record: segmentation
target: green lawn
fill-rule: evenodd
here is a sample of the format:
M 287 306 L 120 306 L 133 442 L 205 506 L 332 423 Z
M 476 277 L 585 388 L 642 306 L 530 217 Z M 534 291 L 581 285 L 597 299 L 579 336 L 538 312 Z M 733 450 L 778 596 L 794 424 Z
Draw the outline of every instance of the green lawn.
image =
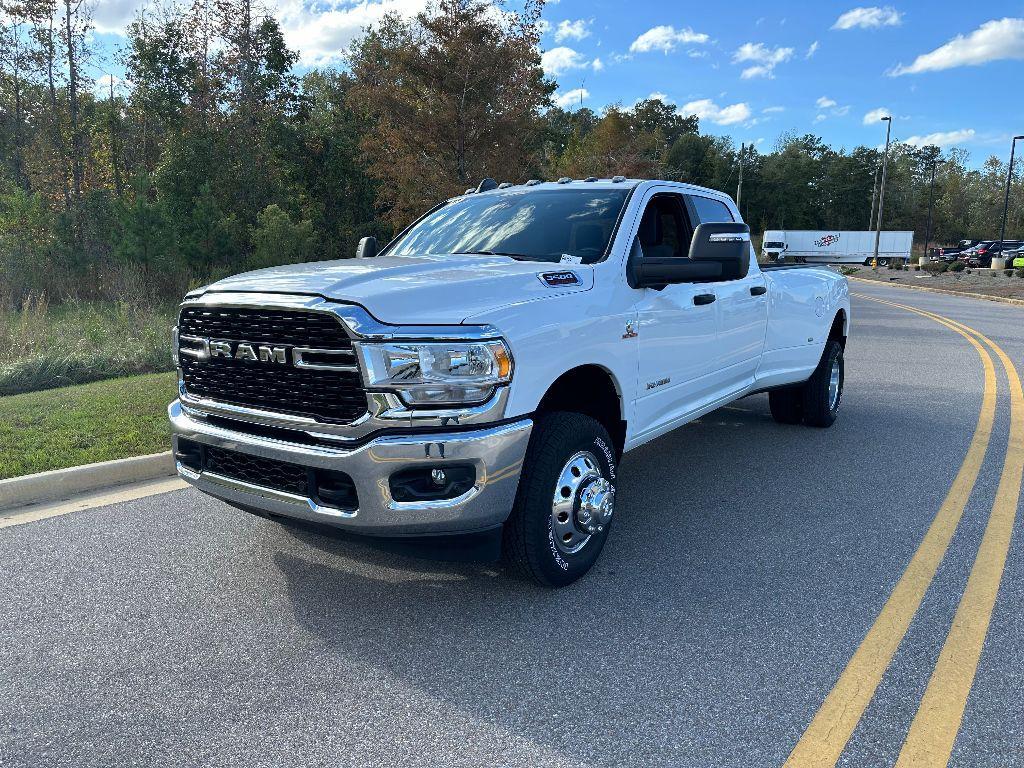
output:
M 106 460 L 153 453 L 170 449 L 170 435 L 166 407 L 176 396 L 176 373 L 158 373 L 104 381 L 37 392 L 0 397 L 0 479 L 32 473 Z

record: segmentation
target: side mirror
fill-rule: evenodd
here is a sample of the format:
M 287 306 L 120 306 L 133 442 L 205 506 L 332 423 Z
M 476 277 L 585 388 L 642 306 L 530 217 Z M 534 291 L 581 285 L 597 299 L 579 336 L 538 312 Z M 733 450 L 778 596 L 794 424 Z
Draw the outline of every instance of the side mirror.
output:
M 371 258 L 376 256 L 379 251 L 378 240 L 373 236 L 368 236 L 361 239 L 357 247 L 356 258 Z
M 700 263 L 721 265 L 721 280 L 740 279 L 746 275 L 749 268 L 750 254 L 750 235 L 749 226 L 741 223 L 724 222 L 720 223 L 707 223 L 698 225 L 692 237 L 689 253 L 690 260 Z
M 670 284 L 693 282 L 710 282 L 722 279 L 722 265 L 712 262 L 695 262 L 689 259 L 677 257 L 644 257 L 639 238 L 635 238 L 627 266 L 627 283 L 634 288 L 650 287 L 659 290 Z

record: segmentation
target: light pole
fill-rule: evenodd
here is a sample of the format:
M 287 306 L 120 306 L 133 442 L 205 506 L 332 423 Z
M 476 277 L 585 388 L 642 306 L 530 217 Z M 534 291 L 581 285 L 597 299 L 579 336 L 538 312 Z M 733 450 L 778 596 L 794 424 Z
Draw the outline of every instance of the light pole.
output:
M 1008 202 L 1012 178 L 1016 141 L 1024 139 L 1024 135 L 1013 137 L 1005 192 L 1004 199 L 1004 210 L 1002 220 L 1000 239 L 1000 253 L 1002 253 L 1003 245 L 1005 238 L 1005 234 L 1008 206 Z
M 924 250 L 924 255 L 927 260 L 931 233 L 933 212 L 934 188 L 935 175 L 937 163 L 937 159 L 933 159 L 932 164 L 930 186 L 928 214 L 926 232 L 926 238 Z
M 878 193 L 878 187 L 880 168 L 875 169 L 871 207 L 871 211 L 869 219 L 869 231 L 875 229 L 875 215 Z
M 876 224 L 876 233 L 874 247 L 873 264 L 875 269 L 877 269 L 877 263 L 884 206 L 885 182 L 886 184 L 888 152 L 890 142 L 891 124 L 892 119 L 891 116 L 885 116 L 880 119 L 887 122 L 887 128 L 886 141 L 883 159 L 877 219 Z
M 743 159 L 744 145 L 742 142 L 739 154 L 739 166 L 738 183 L 736 197 L 736 202 L 737 210 L 740 210 L 742 190 L 743 180 Z

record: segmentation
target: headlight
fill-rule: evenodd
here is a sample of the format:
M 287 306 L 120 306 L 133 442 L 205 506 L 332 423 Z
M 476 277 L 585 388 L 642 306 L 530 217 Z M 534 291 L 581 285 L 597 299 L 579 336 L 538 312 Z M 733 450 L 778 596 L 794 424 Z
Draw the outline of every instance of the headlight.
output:
M 480 403 L 488 399 L 496 385 L 510 381 L 512 372 L 512 358 L 505 344 L 498 340 L 471 342 L 430 342 L 360 343 L 359 347 L 365 384 L 369 388 L 395 390 L 408 405 L 440 405 Z

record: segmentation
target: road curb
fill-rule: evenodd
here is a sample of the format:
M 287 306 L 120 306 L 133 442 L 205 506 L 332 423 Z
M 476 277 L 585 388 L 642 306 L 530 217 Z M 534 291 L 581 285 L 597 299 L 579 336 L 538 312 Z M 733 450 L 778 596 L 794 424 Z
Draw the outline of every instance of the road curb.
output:
M 954 296 L 979 299 L 1018 306 L 1024 306 L 1024 299 L 1018 299 L 957 291 L 950 290 L 925 286 L 920 286 L 886 282 L 879 280 L 847 276 L 847 280 L 854 280 L 871 284 L 877 284 L 885 286 L 937 293 Z
M 175 464 L 170 451 L 161 453 L 102 462 L 0 480 L 0 510 L 9 509 L 36 503 L 62 500 L 84 493 L 100 489 L 172 476 L 176 474 Z

